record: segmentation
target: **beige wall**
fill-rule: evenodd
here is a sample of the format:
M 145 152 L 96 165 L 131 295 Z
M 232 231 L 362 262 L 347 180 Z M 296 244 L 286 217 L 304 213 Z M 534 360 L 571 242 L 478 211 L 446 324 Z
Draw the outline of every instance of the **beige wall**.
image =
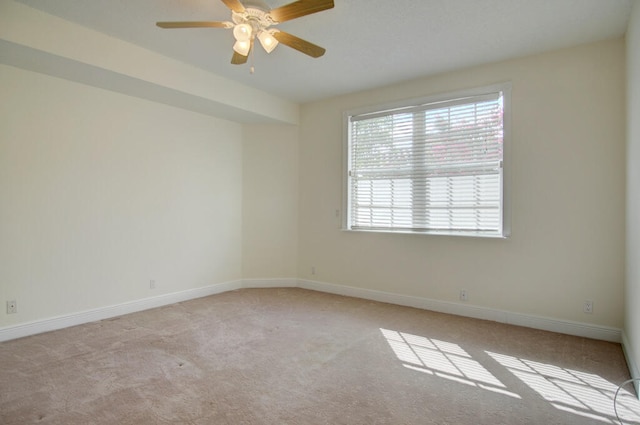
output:
M 295 103 L 208 72 L 202 69 L 159 54 L 92 29 L 71 22 L 11 0 L 1 0 L 0 5 L 0 63 L 19 67 L 123 93 L 238 122 L 288 123 L 297 125 L 300 106 Z
M 636 1 L 633 6 L 632 13 L 627 33 L 627 180 L 627 241 L 626 264 L 625 322 L 624 331 L 628 340 L 625 345 L 628 354 L 631 358 L 630 364 L 634 377 L 640 377 L 640 312 L 640 188 L 640 2 Z
M 246 125 L 244 129 L 243 162 L 243 277 L 255 279 L 295 278 L 297 274 L 297 256 L 298 228 L 297 223 L 298 193 L 298 127 L 283 125 Z
M 624 41 L 615 40 L 456 72 L 304 105 L 300 125 L 242 125 L 7 66 L 0 66 L 0 215 L 0 300 L 18 299 L 19 315 L 0 315 L 2 327 L 205 286 L 236 279 L 299 278 L 455 302 L 462 287 L 468 291 L 470 305 L 616 327 L 623 325 L 625 168 Z M 507 81 L 512 81 L 513 126 L 512 157 L 512 237 L 506 240 L 435 236 L 372 234 L 341 231 L 342 171 L 342 114 L 344 110 Z M 629 313 L 625 330 L 636 345 L 640 337 L 631 322 L 638 320 Z M 585 315 L 581 308 L 585 299 L 594 300 L 594 315 Z M 158 282 L 155 290 L 148 289 L 151 278 Z
M 625 143 L 624 40 L 605 42 L 484 66 L 304 105 L 302 109 L 300 134 L 299 273 L 300 278 L 440 300 L 457 302 L 460 288 L 468 291 L 470 304 L 533 315 L 618 327 L 623 324 Z M 438 236 L 374 234 L 341 231 L 336 211 L 341 208 L 342 180 L 343 112 L 353 108 L 497 83 L 512 81 L 512 237 L 506 240 Z M 583 302 L 588 299 L 594 301 L 594 314 L 583 314 Z
M 7 66 L 0 65 L 0 275 L 0 298 L 3 302 L 0 327 L 68 314 L 241 278 L 242 129 L 240 125 L 171 107 Z M 19 315 L 4 315 L 4 300 L 17 299 Z M 156 280 L 157 289 L 149 290 L 150 279 Z

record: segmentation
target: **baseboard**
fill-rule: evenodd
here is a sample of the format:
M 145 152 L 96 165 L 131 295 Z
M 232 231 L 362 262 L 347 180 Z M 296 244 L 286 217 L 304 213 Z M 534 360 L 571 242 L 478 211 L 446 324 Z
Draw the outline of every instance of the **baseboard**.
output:
M 243 281 L 235 280 L 216 284 L 204 287 L 191 289 L 123 303 L 56 317 L 11 326 L 0 329 L 0 342 L 60 329 L 141 311 L 198 298 L 213 295 L 232 290 L 243 288 Z
M 577 336 L 620 343 L 622 341 L 621 330 L 615 328 L 524 314 L 517 313 L 458 303 L 397 294 L 380 291 L 307 280 L 299 280 L 298 286 L 302 288 L 341 295 L 366 299 L 445 313 L 486 320 Z
M 504 311 L 471 305 L 391 293 L 382 291 L 339 285 L 323 282 L 290 278 L 281 278 L 277 279 L 248 279 L 225 282 L 204 287 L 187 290 L 71 314 L 7 327 L 0 329 L 0 342 L 114 317 L 233 290 L 244 288 L 296 287 L 411 307 L 468 317 L 493 321 L 578 336 L 614 342 L 622 342 L 621 330 L 613 328 Z M 634 377 L 639 376 L 635 367 L 635 373 Z M 628 360 L 635 358 L 628 355 Z
M 631 378 L 637 379 L 634 383 L 636 394 L 640 400 L 640 382 L 638 381 L 640 378 L 640 370 L 636 361 L 637 357 L 636 357 L 631 344 L 623 329 L 622 334 L 622 346 L 626 361 L 630 372 Z

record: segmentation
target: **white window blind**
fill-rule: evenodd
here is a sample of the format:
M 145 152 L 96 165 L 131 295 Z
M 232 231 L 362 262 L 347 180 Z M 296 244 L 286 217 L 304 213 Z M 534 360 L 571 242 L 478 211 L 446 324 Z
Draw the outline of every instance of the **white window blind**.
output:
M 470 233 L 488 235 L 503 235 L 503 152 L 504 128 L 502 91 L 357 115 L 349 116 L 347 227 L 352 230 L 368 230 L 414 232 Z

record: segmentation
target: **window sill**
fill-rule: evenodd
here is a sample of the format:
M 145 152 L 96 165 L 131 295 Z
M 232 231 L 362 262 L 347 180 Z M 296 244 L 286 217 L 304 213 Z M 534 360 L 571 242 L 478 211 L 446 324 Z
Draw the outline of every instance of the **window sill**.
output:
M 437 236 L 444 236 L 465 237 L 489 239 L 509 239 L 509 235 L 468 231 L 411 231 L 407 230 L 401 231 L 397 230 L 367 229 L 352 229 L 342 228 L 341 231 L 351 233 L 372 233 L 391 234 L 414 235 Z

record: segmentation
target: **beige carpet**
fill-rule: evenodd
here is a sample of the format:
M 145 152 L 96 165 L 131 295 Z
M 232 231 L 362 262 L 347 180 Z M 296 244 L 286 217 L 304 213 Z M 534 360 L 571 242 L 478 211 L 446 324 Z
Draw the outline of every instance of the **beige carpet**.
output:
M 616 424 L 612 400 L 617 386 L 629 377 L 621 345 L 298 289 L 245 289 L 0 344 L 0 424 L 477 424 Z M 619 395 L 617 407 L 626 423 L 640 423 L 640 407 L 628 388 Z

